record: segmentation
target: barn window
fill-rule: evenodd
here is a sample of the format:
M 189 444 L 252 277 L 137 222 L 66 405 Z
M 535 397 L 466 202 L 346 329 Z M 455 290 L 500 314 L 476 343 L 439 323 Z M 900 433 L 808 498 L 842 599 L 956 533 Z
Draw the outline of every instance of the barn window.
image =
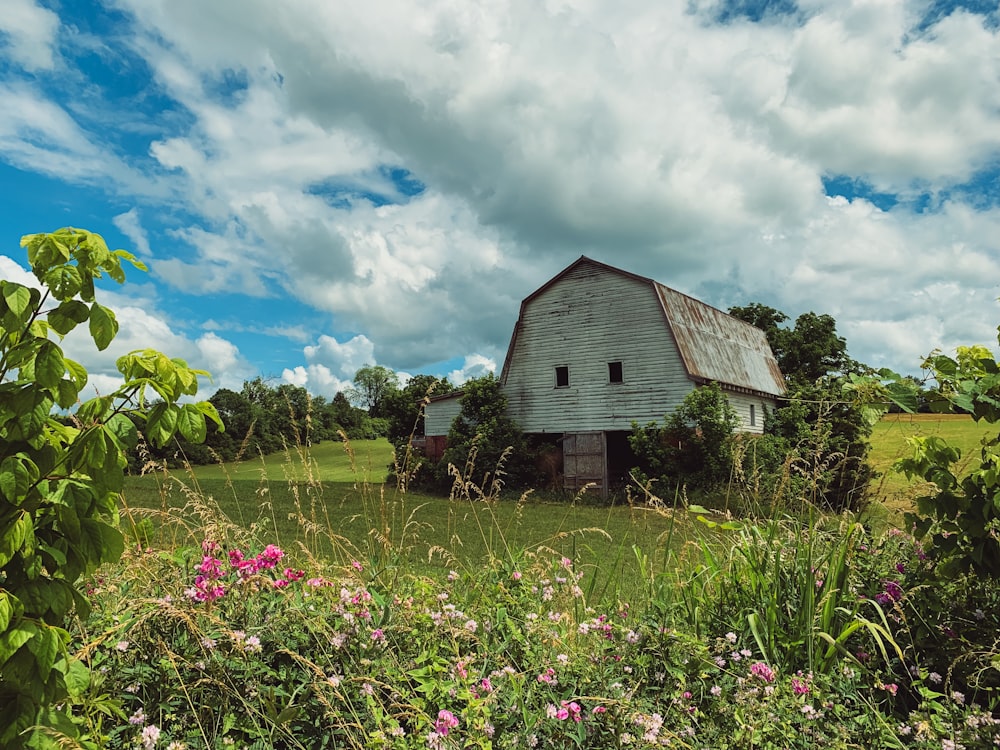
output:
M 557 388 L 569 386 L 569 371 L 568 366 L 558 366 L 555 368 L 556 382 L 556 386 Z
M 623 369 L 621 361 L 613 361 L 608 363 L 609 383 L 623 383 Z
M 756 426 L 756 420 L 755 407 L 752 403 L 749 408 L 749 422 L 750 426 Z

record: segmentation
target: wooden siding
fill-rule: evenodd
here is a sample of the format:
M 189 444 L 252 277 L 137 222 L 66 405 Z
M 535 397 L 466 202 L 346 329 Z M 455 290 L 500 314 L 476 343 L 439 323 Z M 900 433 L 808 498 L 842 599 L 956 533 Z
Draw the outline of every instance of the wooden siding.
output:
M 730 392 L 726 393 L 730 403 L 735 409 L 741 421 L 741 426 L 738 430 L 744 432 L 756 434 L 763 434 L 764 415 L 765 409 L 773 413 L 777 404 L 775 400 L 763 398 L 759 396 Z M 754 406 L 754 424 L 751 424 L 750 406 Z
M 425 436 L 436 436 L 447 435 L 455 418 L 460 414 L 461 408 L 460 400 L 462 393 L 435 399 L 426 404 L 424 412 L 425 420 Z
M 649 282 L 626 274 L 610 273 L 602 265 L 583 262 L 526 302 L 513 339 L 504 381 L 510 415 L 527 433 L 630 430 L 632 422 L 659 422 L 695 387 L 686 374 L 655 289 Z M 608 362 L 621 361 L 623 383 L 609 383 Z M 569 386 L 556 388 L 556 367 L 569 367 Z

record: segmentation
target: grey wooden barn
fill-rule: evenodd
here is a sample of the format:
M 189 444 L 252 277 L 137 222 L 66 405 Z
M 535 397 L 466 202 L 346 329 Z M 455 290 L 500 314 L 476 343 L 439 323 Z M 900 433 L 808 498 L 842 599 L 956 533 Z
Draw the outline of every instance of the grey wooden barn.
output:
M 658 422 L 674 410 L 695 387 L 712 382 L 719 383 L 739 415 L 744 432 L 762 432 L 764 410 L 773 408 L 785 390 L 784 380 L 762 330 L 652 280 L 590 259 L 583 256 L 523 300 L 500 377 L 509 402 L 508 413 L 529 434 L 544 436 L 562 448 L 564 488 L 575 490 L 593 482 L 603 493 L 632 465 L 627 439 L 633 423 Z M 440 446 L 459 408 L 460 393 L 432 401 L 427 407 L 425 428 L 429 445 Z

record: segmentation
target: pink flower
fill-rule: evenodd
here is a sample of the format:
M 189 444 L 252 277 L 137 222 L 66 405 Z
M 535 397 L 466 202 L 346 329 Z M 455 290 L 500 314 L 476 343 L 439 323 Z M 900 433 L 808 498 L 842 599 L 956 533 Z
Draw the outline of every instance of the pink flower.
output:
M 512 579 L 515 581 L 520 581 L 522 578 L 522 573 L 518 571 L 514 571 L 512 574 Z
M 435 731 L 442 736 L 447 736 L 450 730 L 456 728 L 459 723 L 458 719 L 449 711 L 443 709 L 439 711 L 437 719 L 434 726 Z
M 361 563 L 356 560 L 352 560 L 351 565 L 355 570 L 359 572 L 363 571 L 363 567 Z
M 383 630 L 379 628 L 376 629 L 371 632 L 371 640 L 377 642 L 384 641 L 385 638 Z
M 792 677 L 791 681 L 792 685 L 793 693 L 797 695 L 803 695 L 810 692 L 809 683 L 796 677 Z
M 750 673 L 767 683 L 772 683 L 775 679 L 775 673 L 765 662 L 755 662 L 750 669 Z

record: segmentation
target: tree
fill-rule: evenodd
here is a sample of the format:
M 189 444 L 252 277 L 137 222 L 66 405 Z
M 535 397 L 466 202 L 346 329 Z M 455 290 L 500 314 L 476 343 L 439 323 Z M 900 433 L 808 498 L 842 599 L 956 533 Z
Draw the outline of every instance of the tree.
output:
M 144 269 L 127 251 L 110 251 L 101 235 L 67 227 L 50 234 L 27 235 L 20 240 L 40 288 L 31 288 L 6 280 L 0 281 L 0 633 L 0 748 L 20 748 L 40 737 L 28 728 L 38 725 L 52 727 L 70 738 L 77 736 L 75 725 L 56 705 L 68 696 L 71 686 L 86 683 L 86 665 L 70 656 L 65 621 L 75 611 L 85 617 L 90 606 L 76 583 L 102 563 L 116 561 L 123 550 L 123 538 L 117 527 L 117 498 L 123 486 L 128 454 L 137 444 L 136 417 L 151 444 L 162 446 L 176 433 L 193 442 L 204 440 L 207 417 L 222 427 L 217 412 L 209 402 L 178 404 L 179 398 L 196 394 L 201 371 L 190 369 L 186 363 L 151 350 L 135 351 L 116 360 L 124 382 L 112 393 L 77 403 L 89 379 L 85 367 L 65 357 L 57 341 L 85 322 L 98 350 L 106 350 L 119 329 L 114 312 L 96 302 L 94 281 L 106 274 L 119 283 L 124 282 L 123 262 Z M 53 412 L 76 408 L 71 425 Z
M 444 491 L 453 485 L 448 466 L 452 465 L 464 473 L 475 466 L 472 475 L 464 477 L 482 487 L 500 481 L 501 472 L 504 478 L 502 484 L 509 487 L 527 487 L 536 477 L 533 461 L 525 436 L 518 425 L 507 416 L 507 399 L 503 392 L 499 379 L 491 373 L 485 376 L 469 380 L 462 386 L 461 411 L 453 422 L 447 438 L 447 447 L 441 460 L 429 472 L 431 482 Z
M 740 423 L 738 415 L 716 382 L 695 389 L 687 395 L 681 405 L 666 417 L 664 426 L 651 423 L 642 428 L 633 423 L 633 431 L 629 437 L 630 446 L 640 462 L 639 470 L 648 476 L 672 478 L 694 489 L 707 490 L 725 483 L 732 476 L 734 432 Z
M 356 372 L 353 380 L 355 387 L 347 396 L 365 408 L 371 417 L 384 417 L 384 405 L 387 398 L 399 389 L 398 378 L 394 371 L 381 365 L 365 365 Z
M 807 312 L 798 317 L 793 328 L 782 327 L 788 315 L 757 302 L 743 307 L 731 307 L 729 313 L 758 327 L 765 333 L 788 385 L 784 403 L 765 422 L 765 438 L 773 438 L 796 455 L 792 465 L 807 479 L 812 499 L 818 504 L 835 511 L 859 510 L 865 501 L 868 485 L 875 472 L 867 462 L 871 425 L 861 405 L 845 398 L 844 388 L 853 375 L 872 371 L 848 357 L 846 340 L 837 334 L 835 319 L 830 315 Z
M 414 375 L 403 388 L 393 391 L 386 397 L 382 408 L 385 416 L 388 420 L 387 438 L 397 447 L 404 446 L 409 440 L 411 435 L 418 437 L 424 436 L 424 419 L 423 408 L 425 400 L 431 396 L 444 394 L 451 391 L 452 387 L 447 380 L 428 375 Z

